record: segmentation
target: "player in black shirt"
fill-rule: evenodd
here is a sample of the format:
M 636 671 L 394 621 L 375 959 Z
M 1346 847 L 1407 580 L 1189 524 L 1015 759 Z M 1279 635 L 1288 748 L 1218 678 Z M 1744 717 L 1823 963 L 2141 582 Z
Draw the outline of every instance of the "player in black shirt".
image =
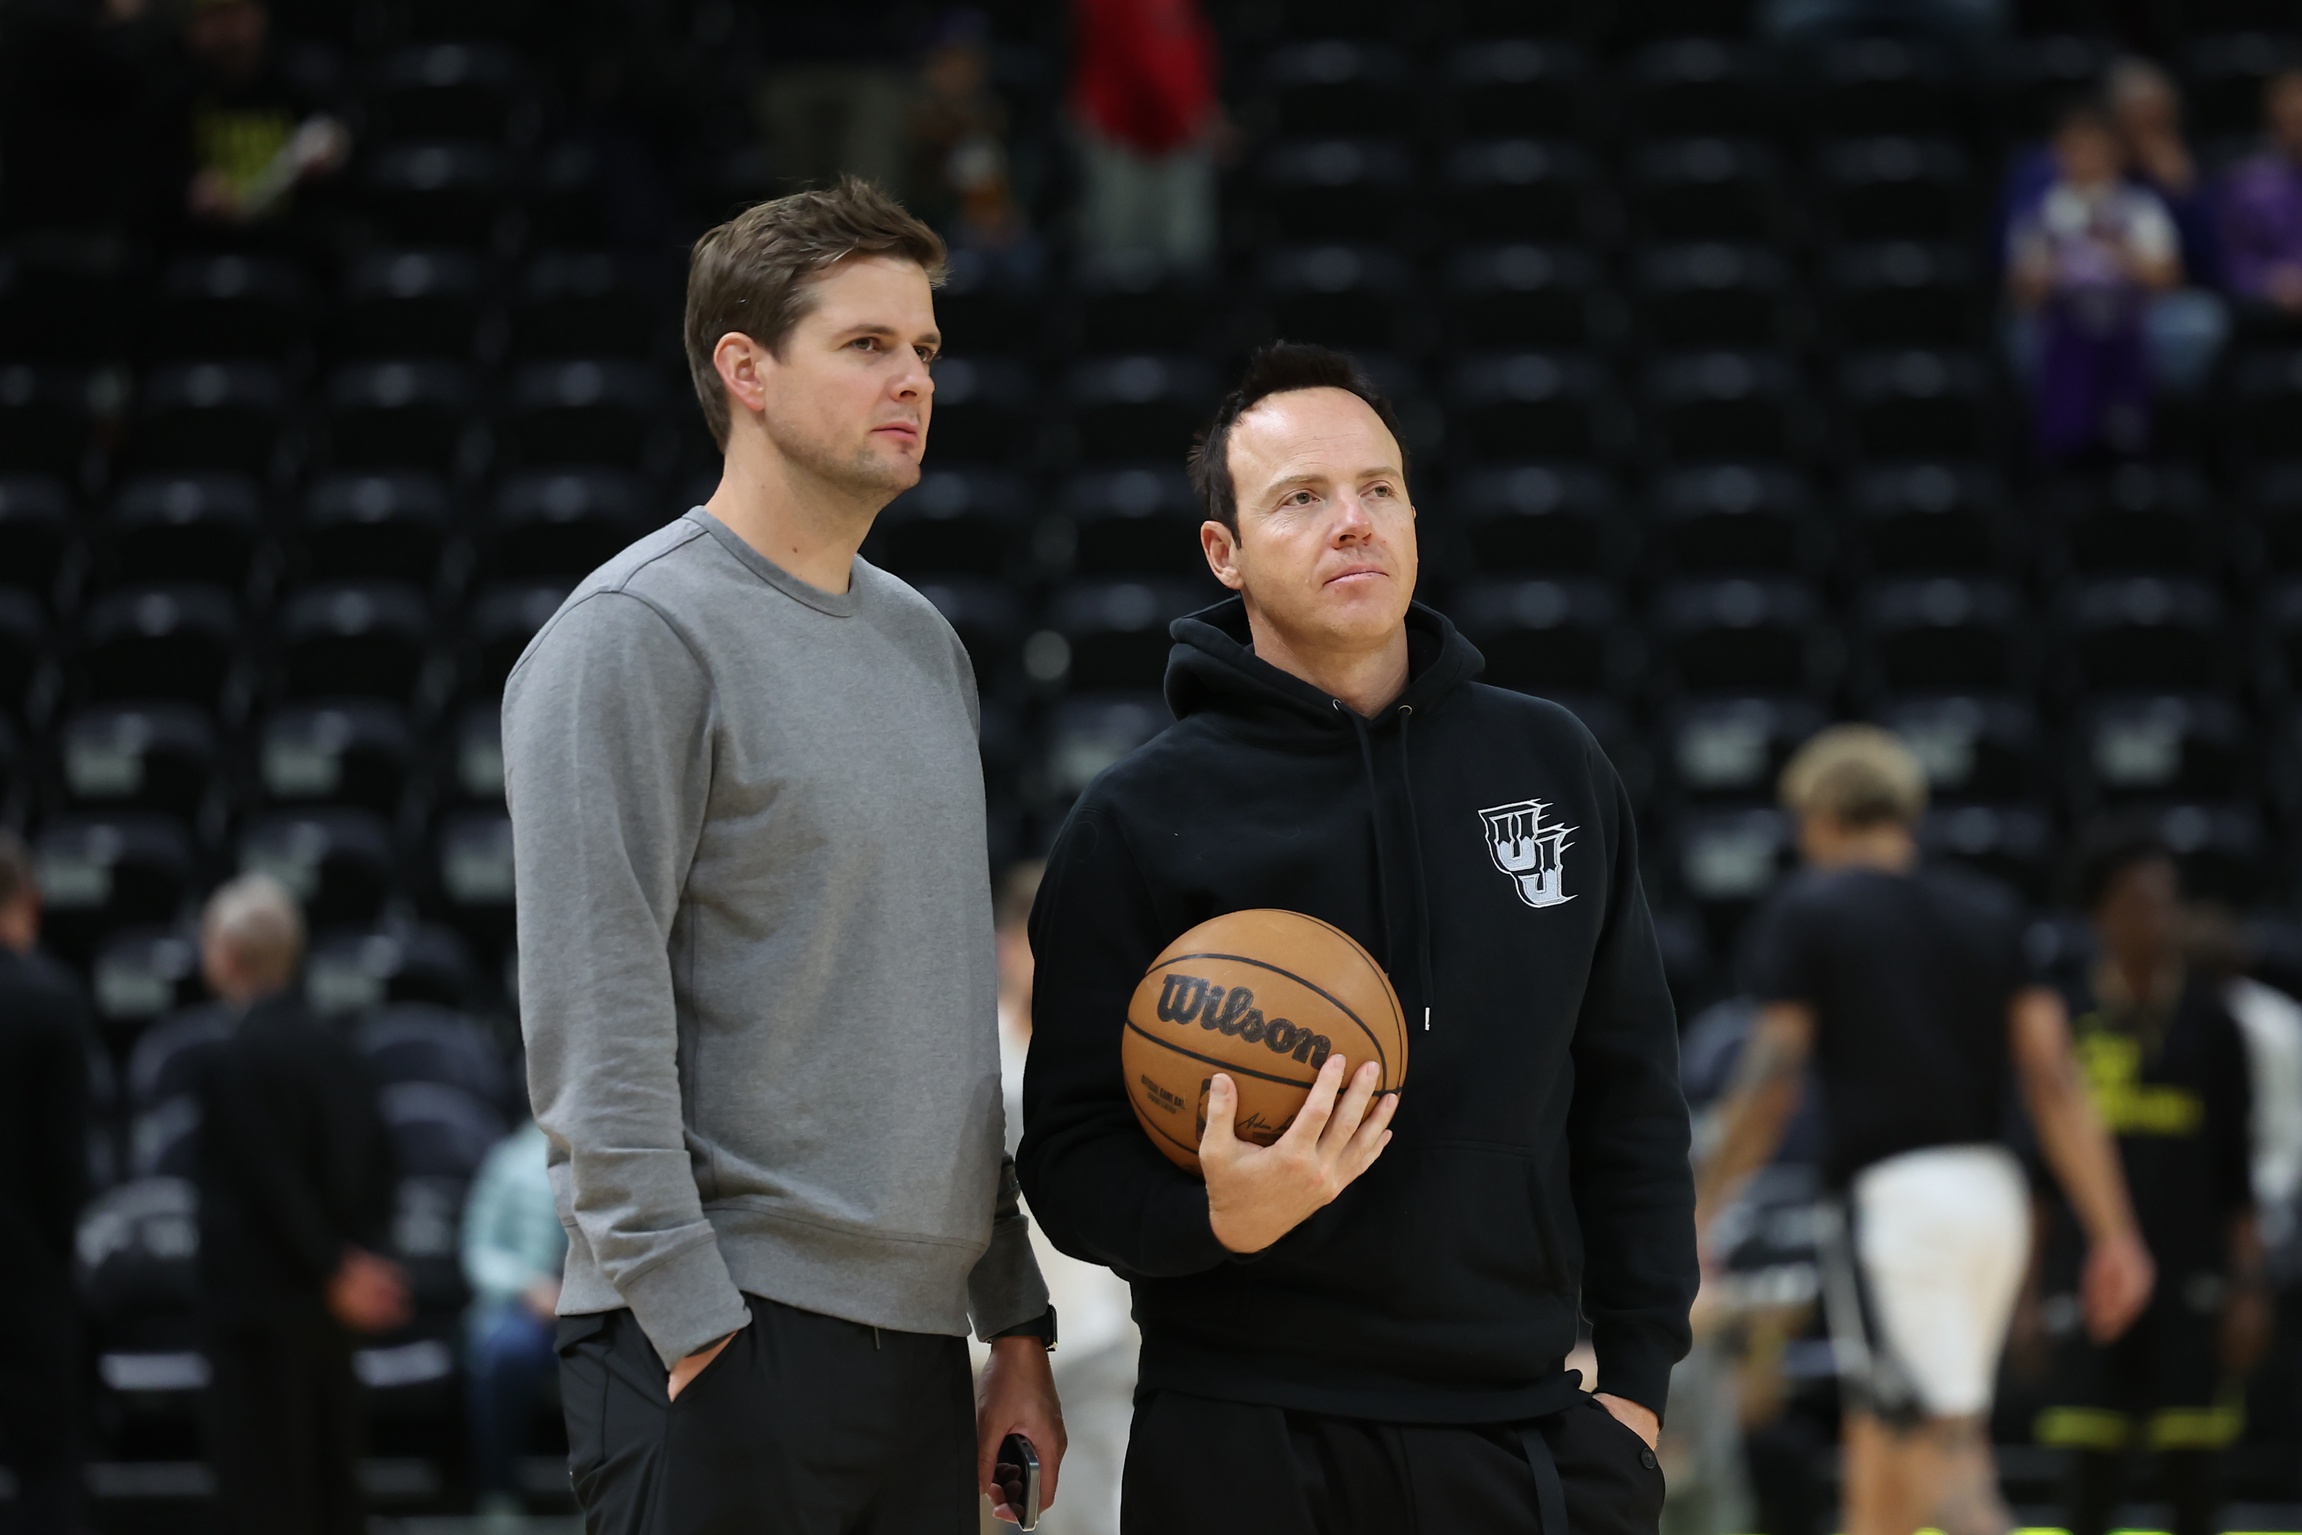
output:
M 1806 867 L 1760 918 L 1752 961 L 1760 1013 L 1698 1184 L 1698 1231 L 1745 1176 L 1768 1160 L 1793 1109 L 1810 1054 L 1821 1084 L 1838 1230 L 1827 1250 L 1825 1302 L 1846 1383 L 1844 1529 L 1851 1535 L 1903 1535 L 1932 1522 L 1950 1535 L 2004 1535 L 2013 1522 L 1998 1493 L 1986 1429 L 1994 1371 L 2026 1262 L 2031 1215 L 2022 1171 L 2000 1133 L 2009 1056 L 2049 1161 L 2071 1195 L 2088 1236 L 2083 1309 L 2096 1337 L 2115 1337 L 2143 1305 L 2152 1279 L 2114 1153 L 2076 1071 L 2060 997 L 2030 980 L 2023 955 L 2024 916 L 2012 897 L 1975 878 L 1918 866 L 1915 830 L 1926 801 L 1924 775 L 1907 747 L 1875 726 L 1834 726 L 1807 744 L 1783 773 L 1783 800 L 1797 818 Z
M 2174 1506 L 2174 1535 L 2208 1535 L 2219 1527 L 2216 1461 L 2242 1427 L 2234 1380 L 2268 1333 L 2268 1295 L 2251 1189 L 2248 1074 L 2243 1039 L 2212 978 L 2186 969 L 2180 947 L 2181 908 L 2175 860 L 2154 836 L 2110 830 L 2098 838 L 2083 868 L 2081 891 L 2100 946 L 2081 972 L 2066 978 L 2076 1052 L 2100 1115 L 2115 1138 L 2143 1235 L 2159 1266 L 2160 1284 L 2134 1327 L 2109 1345 L 2095 1344 L 2076 1329 L 2071 1293 L 2079 1265 L 2079 1235 L 2067 1207 L 2052 1206 L 2043 1256 L 2043 1324 L 2057 1338 L 2054 1404 L 2037 1419 L 2037 1439 L 2075 1451 L 2066 1526 L 2075 1535 L 2097 1535 L 2109 1526 L 2131 1450 L 2156 1453 L 2162 1488 Z

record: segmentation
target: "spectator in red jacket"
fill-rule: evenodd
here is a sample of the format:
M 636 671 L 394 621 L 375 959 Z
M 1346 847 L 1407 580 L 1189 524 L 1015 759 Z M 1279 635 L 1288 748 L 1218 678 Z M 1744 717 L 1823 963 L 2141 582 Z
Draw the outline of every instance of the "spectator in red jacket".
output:
M 1072 0 L 1077 43 L 1070 95 L 1082 159 L 1081 247 L 1092 259 L 1158 263 L 1175 272 L 1190 273 L 1205 269 L 1216 253 L 1215 192 L 1212 144 L 1222 120 L 1214 89 L 1217 60 L 1214 36 L 1196 0 Z

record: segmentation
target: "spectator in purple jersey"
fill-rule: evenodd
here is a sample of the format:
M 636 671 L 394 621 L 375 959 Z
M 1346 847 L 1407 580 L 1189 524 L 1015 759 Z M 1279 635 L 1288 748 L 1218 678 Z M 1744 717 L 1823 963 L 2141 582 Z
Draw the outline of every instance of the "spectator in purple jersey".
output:
M 2275 75 L 2265 87 L 2265 114 L 2269 143 L 2263 150 L 2233 170 L 2223 191 L 2222 212 L 2228 287 L 2238 297 L 2291 317 L 2302 317 L 2302 67 Z

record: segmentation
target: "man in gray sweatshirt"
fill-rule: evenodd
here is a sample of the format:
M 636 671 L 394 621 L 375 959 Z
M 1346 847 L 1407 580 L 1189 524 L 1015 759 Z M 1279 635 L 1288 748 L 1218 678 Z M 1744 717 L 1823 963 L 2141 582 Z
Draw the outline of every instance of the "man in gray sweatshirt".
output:
M 882 193 L 855 182 L 761 204 L 705 235 L 691 256 L 685 336 L 691 373 L 725 463 L 712 499 L 627 549 L 579 584 L 511 673 L 503 728 L 517 867 L 521 999 L 533 1100 L 569 1245 L 558 1332 L 574 1482 L 592 1532 L 971 1532 L 1004 1435 L 1031 1439 L 1051 1485 L 1064 1438 L 1046 1357 L 1054 1326 L 1003 1147 L 993 946 L 974 679 L 962 644 L 929 602 L 855 555 L 878 510 L 918 479 L 930 414 L 940 240 Z M 967 1330 L 992 1344 L 979 1407 L 970 1405 Z

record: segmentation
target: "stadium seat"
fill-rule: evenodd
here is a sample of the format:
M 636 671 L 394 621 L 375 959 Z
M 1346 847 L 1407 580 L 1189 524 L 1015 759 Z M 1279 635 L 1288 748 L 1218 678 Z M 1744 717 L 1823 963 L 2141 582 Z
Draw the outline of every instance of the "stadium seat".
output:
M 1179 581 L 1080 581 L 1056 591 L 1047 608 L 1049 624 L 1069 649 L 1068 692 L 1155 691 L 1160 688 L 1172 643 L 1168 631 L 1172 621 L 1215 600 L 1204 587 Z
M 2260 691 L 2267 698 L 2285 700 L 2302 691 L 2302 581 L 2288 576 L 2265 590 L 2257 604 L 2256 666 Z
M 624 360 L 586 359 L 530 364 L 519 369 L 513 379 L 498 435 L 511 461 L 534 469 L 586 465 L 634 471 L 649 466 L 659 452 L 656 418 L 661 398 L 656 371 Z
M 2287 350 L 2260 350 L 2240 353 L 2230 366 L 2231 443 L 2250 461 L 2263 462 L 2293 457 L 2297 440 L 2302 440 L 2302 348 Z
M 234 590 L 249 581 L 264 521 L 263 496 L 257 484 L 243 476 L 211 473 L 140 477 L 125 484 L 116 498 L 96 545 L 95 578 L 102 587 L 144 581 L 194 581 Z
M 2262 900 L 2291 867 L 2268 836 L 2257 809 L 2244 802 L 2192 803 L 2170 805 L 2156 812 L 2155 829 L 2174 852 L 2181 867 L 2184 892 L 2194 899 L 2207 900 L 2242 909 Z
M 213 723 L 202 709 L 180 704 L 103 704 L 72 714 L 58 730 L 60 778 L 66 802 L 76 809 L 92 811 L 156 811 L 195 821 L 219 782 L 219 745 Z
M 157 1395 L 170 1398 L 166 1412 L 194 1430 L 209 1372 L 198 1349 L 197 1194 L 188 1178 L 149 1178 L 123 1183 L 101 1193 L 81 1212 L 74 1246 L 81 1261 L 81 1295 L 90 1321 L 98 1378 L 107 1387 L 105 1408 L 122 1416 L 145 1417 Z
M 52 476 L 69 484 L 80 481 L 95 442 L 95 406 L 102 401 L 102 384 L 84 371 L 0 360 L 0 470 Z
M 1822 711 L 1807 699 L 1781 696 L 1749 696 L 1697 700 L 1676 705 L 1665 718 L 1662 731 L 1675 784 L 1691 799 L 1763 801 L 1772 796 L 1779 773 L 1792 752 L 1826 723 Z
M 526 103 L 526 73 L 518 56 L 506 49 L 458 41 L 397 49 L 377 62 L 363 97 L 365 127 L 378 141 L 461 140 L 507 143 L 531 123 L 532 111 Z
M 90 992 L 100 1023 L 111 1038 L 134 1037 L 140 1047 L 151 1025 L 162 1016 L 195 1007 L 206 994 L 195 934 L 175 926 L 124 929 L 105 938 L 93 953 L 90 965 Z
M 478 540 L 476 574 L 482 580 L 561 578 L 573 581 L 597 568 L 643 533 L 648 525 L 647 498 L 638 480 L 623 471 L 594 469 L 542 471 L 515 475 L 504 483 Z
M 457 718 L 450 747 L 453 757 L 448 779 L 455 795 L 480 804 L 501 805 L 505 799 L 505 773 L 501 732 L 501 706 L 486 702 L 467 705 Z
M 1650 366 L 1645 381 L 1645 406 L 1656 443 L 1664 455 L 1683 463 L 1736 458 L 1799 461 L 1814 447 L 1817 430 L 1801 391 L 1797 369 L 1779 353 L 1718 351 L 1667 356 Z
M 362 191 L 364 204 L 378 222 L 383 239 L 411 244 L 482 250 L 495 243 L 499 223 L 513 204 L 510 155 L 495 147 L 470 141 L 382 145 L 369 156 Z
M 405 705 L 414 702 L 436 639 L 429 605 L 419 591 L 402 584 L 382 582 L 342 582 L 317 585 L 294 592 L 284 601 L 277 624 L 275 650 L 280 695 L 289 698 L 368 697 Z
M 1972 177 L 1963 151 L 1946 139 L 1890 136 L 1839 140 L 1825 144 L 1817 154 L 1816 179 L 1821 210 L 1837 240 L 1847 242 L 1884 241 L 1959 241 L 1969 234 L 1978 208 Z
M 2026 688 L 2035 676 L 2031 642 L 2018 593 L 2001 581 L 1942 576 L 1887 581 L 1865 592 L 1852 607 L 1863 631 L 1867 679 L 1871 688 L 1893 693 L 1945 691 L 1986 693 Z
M 1677 574 L 1753 574 L 1818 577 L 1825 574 L 1829 556 L 1829 527 L 1814 515 L 1804 479 L 1781 467 L 1736 463 L 1680 470 L 1658 477 L 1653 490 L 1651 521 L 1665 571 Z
M 1181 469 L 1137 467 L 1083 473 L 1070 478 L 1059 501 L 1072 531 L 1071 570 L 1082 577 L 1166 576 L 1181 579 L 1204 578 L 1206 567 L 1197 531 L 1205 513 Z
M 229 1006 L 211 1001 L 175 1011 L 140 1034 L 128 1057 L 125 1082 L 128 1107 L 140 1113 L 151 1111 L 171 1101 L 195 1096 L 205 1061 L 216 1048 L 232 1036 L 234 1017 Z
M 1488 663 L 1481 679 L 1497 686 L 1539 695 L 1605 695 L 1629 684 L 1636 674 L 1637 646 L 1622 624 L 1616 591 L 1608 584 L 1586 580 L 1478 580 L 1462 584 L 1450 607 L 1457 626 L 1483 653 Z
M 1531 465 L 1473 470 L 1456 478 L 1449 499 L 1452 522 L 1463 530 L 1473 570 L 1481 573 L 1579 576 L 1616 580 L 1628 573 L 1637 543 L 1631 526 L 1617 508 L 1613 483 L 1607 476 L 1582 468 Z M 1431 541 L 1434 531 L 1426 526 L 1422 536 Z
M 140 815 L 60 816 L 47 820 L 31 840 L 44 903 L 43 941 L 74 964 L 86 961 L 104 935 L 127 927 L 166 924 L 176 921 L 192 894 L 195 869 L 192 843 L 180 824 L 163 816 Z
M 424 1081 L 390 1083 L 380 1091 L 381 1110 L 394 1147 L 396 1164 L 402 1177 L 441 1177 L 469 1180 L 506 1129 L 499 1112 L 490 1105 L 460 1088 Z
M 1347 348 L 1396 348 L 1400 343 L 1408 299 L 1416 285 L 1404 259 L 1387 247 L 1330 245 L 1274 248 L 1263 259 L 1260 285 L 1274 335 L 1291 340 Z
M 1636 132 L 1647 138 L 1709 133 L 1756 136 L 1769 135 L 1777 125 L 1776 103 L 1760 81 L 1748 51 L 1737 42 L 1712 36 L 1680 37 L 1647 46 L 1630 59 L 1627 72 L 1627 113 Z
M 358 1013 L 387 1004 L 428 1003 L 459 1010 L 469 1005 L 476 989 L 469 951 L 456 935 L 440 927 L 404 922 L 389 922 L 374 929 L 320 935 L 314 942 L 305 970 L 307 998 L 314 1011 L 326 1016 Z
M 1828 686 L 1832 679 L 1829 653 L 1819 638 L 1814 594 L 1800 582 L 1778 579 L 1681 580 L 1662 587 L 1655 599 L 1651 624 L 1669 681 L 1692 692 L 1799 693 Z
M 1958 62 L 1933 46 L 1908 39 L 1876 36 L 1843 39 L 1822 48 L 1810 78 L 1802 82 L 1802 119 L 1817 131 L 1838 135 L 1897 135 L 1963 137 L 1968 130 L 1971 103 Z
M 1500 348 L 1577 349 L 1609 339 L 1618 327 L 1615 304 L 1589 254 L 1577 248 L 1519 244 L 1477 247 L 1456 251 L 1449 259 L 1442 284 L 1443 324 L 1448 343 L 1463 350 L 1484 351 Z
M 380 1084 L 428 1082 L 462 1090 L 483 1103 L 501 1104 L 511 1086 L 499 1048 L 486 1030 L 463 1013 L 428 1003 L 392 1003 L 376 1008 L 357 1024 L 355 1044 Z
M 1900 240 L 1844 246 L 1833 253 L 1826 268 L 1828 317 L 1834 333 L 1848 345 L 1860 348 L 1899 348 L 1972 344 L 1979 283 L 1972 258 L 1960 245 Z
M 940 467 L 955 463 L 990 466 L 1007 464 L 1032 445 L 1039 425 L 1036 393 L 1029 368 L 1006 357 L 960 357 L 937 363 L 933 412 L 929 427 L 930 459 Z
M 2034 903 L 2049 897 L 2056 870 L 2057 841 L 2051 817 L 2040 805 L 1964 804 L 1933 809 L 1922 824 L 1920 839 L 1923 852 L 1930 858 L 1961 865 L 2009 887 Z
M 1760 142 L 1717 137 L 1652 141 L 1635 150 L 1629 168 L 1631 225 L 1642 240 L 1653 242 L 1710 242 L 1770 244 L 1782 239 L 1786 214 L 1782 174 L 1771 150 Z
M 1349 134 L 1372 122 L 1399 121 L 1413 110 L 1413 73 L 1405 56 L 1397 48 L 1339 37 L 1282 43 L 1262 59 L 1250 98 L 1269 122 L 1257 125 L 1284 135 Z
M 1628 427 L 1612 397 L 1603 368 L 1590 357 L 1577 354 L 1524 353 L 1469 357 L 1454 367 L 1449 383 L 1451 427 L 1474 456 L 1497 462 L 1558 459 L 1587 460 L 1610 458 L 1627 445 Z
M 484 311 L 484 276 L 478 257 L 464 251 L 386 248 L 365 253 L 350 264 L 334 315 L 330 345 L 337 355 L 348 358 L 409 358 L 470 359 L 479 343 Z
M 915 582 L 916 589 L 932 603 L 957 633 L 968 652 L 979 686 L 989 692 L 1004 682 L 1017 657 L 1025 629 L 1025 611 L 1015 591 L 1005 583 L 978 578 L 948 576 Z
M 987 355 L 1013 355 L 1028 358 L 1039 352 L 1045 309 L 1037 294 L 979 251 L 960 250 L 951 252 L 945 283 L 934 294 L 935 315 L 944 357 L 973 357 Z
M 1094 777 L 1121 758 L 1162 732 L 1174 718 L 1157 692 L 1121 692 L 1068 697 L 1058 701 L 1051 712 L 1046 732 L 1045 771 L 1050 790 L 1065 804 L 1078 795 Z
M 183 255 L 167 264 L 153 296 L 143 338 L 145 354 L 159 359 L 190 360 L 236 359 L 284 362 L 303 348 L 311 331 L 311 298 L 305 276 L 293 263 L 277 258 L 233 252 Z
M 614 244 L 627 230 L 619 227 L 619 208 L 609 189 L 611 179 L 610 154 L 600 142 L 583 136 L 549 138 L 528 163 L 524 205 L 533 240 L 542 247 L 593 248 Z
M 1335 137 L 1281 140 L 1265 151 L 1258 168 L 1258 187 L 1251 206 L 1271 238 L 1293 242 L 1348 239 L 1371 230 L 1394 229 L 1410 204 L 1417 176 L 1416 159 L 1407 144 L 1396 139 Z
M 2147 573 L 2211 577 L 2220 573 L 2223 533 L 2213 517 L 2209 490 L 2197 473 L 2175 466 L 2127 464 L 2099 479 L 2072 476 L 2056 485 L 2047 501 L 2047 515 L 2059 536 L 2048 574 Z
M 1215 404 L 1219 391 L 1213 370 L 1195 358 L 1141 355 L 1088 360 L 1074 367 L 1064 390 L 1081 453 L 1091 463 L 1122 463 L 1134 461 L 1174 462 L 1180 460 Z
M 83 695 L 93 700 L 173 700 L 216 708 L 241 650 L 240 616 L 230 595 L 214 586 L 146 585 L 121 589 L 94 602 L 82 622 L 76 669 Z
M 79 367 L 109 362 L 121 356 L 127 341 L 127 296 L 117 262 L 67 250 L 40 255 L 35 241 L 32 250 L 18 249 L 0 257 L 0 360 Z
M 483 955 L 497 952 L 513 933 L 514 872 L 509 815 L 499 810 L 456 810 L 443 819 L 433 844 L 434 871 L 446 924 Z
M 871 561 L 909 579 L 915 574 L 951 574 L 999 577 L 1009 574 L 1030 526 L 1034 500 L 1027 480 L 1002 470 L 929 469 L 916 487 L 895 498 L 880 514 L 862 551 Z
M 398 813 L 417 766 L 417 744 L 403 711 L 385 702 L 356 699 L 284 706 L 271 712 L 262 723 L 257 750 L 257 777 L 266 800 L 277 806 L 337 806 L 364 809 L 389 819 Z
M 2061 619 L 2077 684 L 2090 692 L 2149 690 L 2215 692 L 2235 680 L 2222 603 L 2212 588 L 2196 581 L 2148 576 L 2100 578 L 2078 583 L 2063 597 Z
M 1221 296 L 1209 283 L 1170 271 L 1164 262 L 1141 253 L 1111 253 L 1082 264 L 1072 275 L 1073 310 L 1067 336 L 1072 351 L 1130 353 L 1197 348 L 1212 338 L 1209 328 L 1221 314 Z
M 2302 461 L 2272 465 L 2253 475 L 2244 499 L 2245 527 L 2253 548 L 2270 570 L 2283 575 L 2302 574 Z M 7 540 L 7 503 L 4 482 L 0 482 L 0 546 Z
M 2103 799 L 2202 802 L 2228 801 L 2249 793 L 2258 778 L 2245 719 L 2230 700 L 2206 695 L 2165 694 L 2101 698 L 2089 701 L 2081 711 L 2077 734 L 2084 781 L 2077 787 Z
M 11 588 L 45 604 L 51 600 L 75 534 L 72 493 L 63 481 L 44 475 L 0 474 L 0 587 Z
M 2007 513 L 2003 487 L 1993 472 L 1978 465 L 1954 462 L 1868 466 L 1855 473 L 1851 488 L 1854 545 L 1859 561 L 1868 571 L 1883 576 L 1934 574 L 1989 575 L 2011 571 L 2017 561 L 2016 522 Z
M 1730 942 L 1749 913 L 1790 867 L 1793 851 L 1789 824 L 1782 811 L 1769 807 L 1723 807 L 1693 810 L 1678 819 L 1674 835 L 1667 839 L 1671 872 L 1701 913 L 1714 943 Z
M 450 502 L 447 487 L 434 477 L 412 472 L 356 472 L 324 476 L 314 484 L 307 498 L 301 527 L 291 547 L 293 575 L 312 581 L 367 579 L 406 582 L 427 590 L 436 577 L 450 533 Z
M 377 921 L 397 885 L 397 860 L 390 831 L 380 816 L 358 809 L 317 808 L 268 812 L 253 819 L 239 837 L 240 870 L 273 875 L 298 897 L 307 919 L 316 928 L 369 925 Z
M 46 629 L 40 603 L 29 594 L 0 588 L 0 713 L 24 716 L 47 649 Z
M 1637 324 L 1647 344 L 1662 348 L 1767 348 L 1794 343 L 1797 338 L 1791 319 L 1787 273 L 1780 259 L 1766 247 L 1700 243 L 1653 247 L 1641 253 L 1637 263 Z
M 509 318 L 511 353 L 523 359 L 645 358 L 667 334 L 660 311 L 615 255 L 603 252 L 549 251 L 537 257 L 523 273 L 515 292 Z
M 1594 233 L 1593 168 L 1587 153 L 1575 144 L 1514 137 L 1464 141 L 1447 150 L 1440 161 L 1437 191 L 1439 217 L 1449 243 L 1457 246 L 1534 242 L 1576 245 Z M 1388 226 L 1370 218 L 1356 223 L 1347 234 Z
M 465 628 L 467 654 L 461 679 L 467 696 L 492 698 L 500 693 L 507 676 L 530 640 L 563 602 L 572 583 L 562 582 L 514 583 L 482 589 L 475 601 Z
M 266 479 L 273 473 L 289 405 L 286 383 L 277 370 L 266 364 L 245 362 L 197 362 L 154 367 L 143 380 L 123 457 L 131 469 L 212 470 Z
M 1997 425 L 1989 370 L 1979 358 L 1962 352 L 1908 351 L 1856 354 L 1844 367 L 1840 381 L 1848 428 L 1861 454 L 1873 459 L 1952 459 L 1986 457 L 2003 434 Z
M 1470 137 L 1524 133 L 1559 139 L 1580 138 L 1591 125 L 1592 73 L 1588 56 L 1572 45 L 1525 37 L 1500 37 L 1456 47 L 1446 57 L 1440 105 L 1458 136 Z
M 473 389 L 463 368 L 443 361 L 394 360 L 346 365 L 332 373 L 323 392 L 326 417 L 326 462 L 336 470 L 410 470 L 445 476 L 459 469 L 466 439 L 473 426 Z
M 1891 698 L 1880 703 L 1875 718 L 1902 738 L 1922 763 L 1935 802 L 2009 802 L 2027 800 L 2044 789 L 2042 734 L 2037 712 L 2026 699 L 2006 694 L 1940 694 Z

